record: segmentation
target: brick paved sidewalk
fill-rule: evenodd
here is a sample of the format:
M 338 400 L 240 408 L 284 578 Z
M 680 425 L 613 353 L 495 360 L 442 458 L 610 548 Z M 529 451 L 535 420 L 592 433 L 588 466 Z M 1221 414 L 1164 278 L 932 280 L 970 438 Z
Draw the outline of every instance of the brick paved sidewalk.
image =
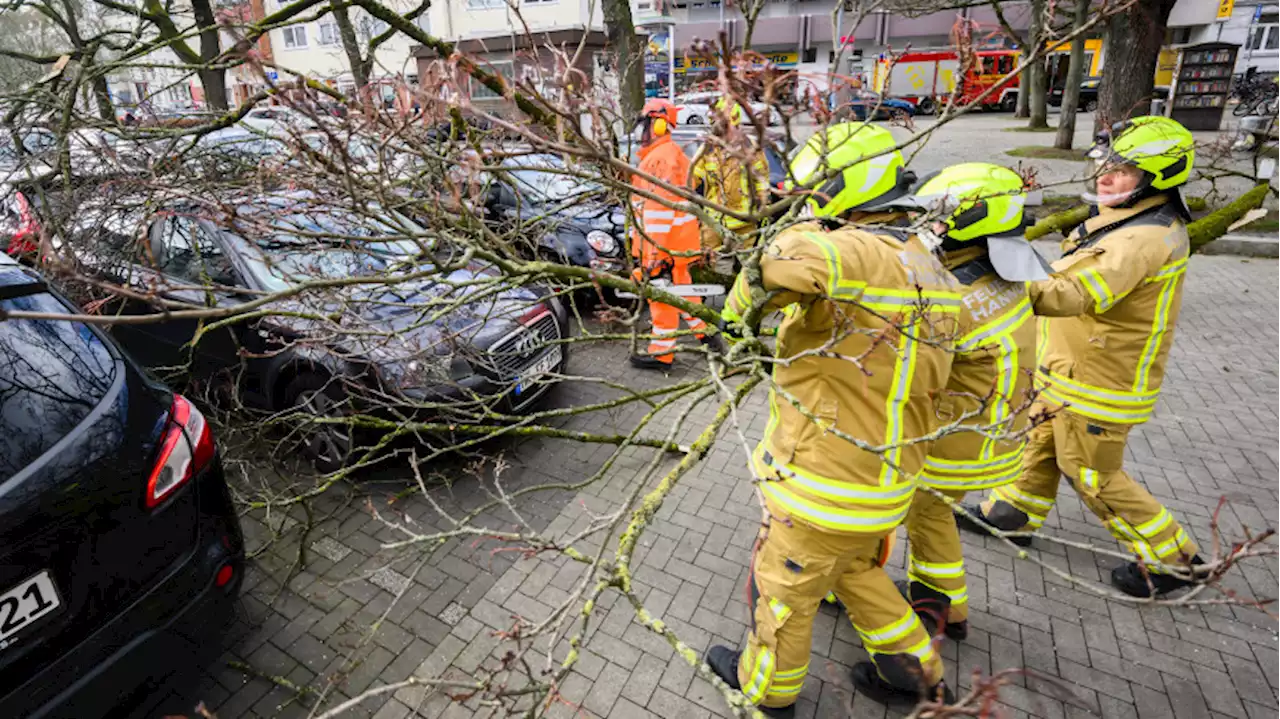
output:
M 581 580 L 581 566 L 560 558 L 520 559 L 472 543 L 454 542 L 414 574 L 415 554 L 392 554 L 379 547 L 398 536 L 369 515 L 367 501 L 398 521 L 412 518 L 424 532 L 441 521 L 425 500 L 412 496 L 387 504 L 413 480 L 392 475 L 328 494 L 313 507 L 313 527 L 302 541 L 306 516 L 251 513 L 245 521 L 255 547 L 266 546 L 250 574 L 243 621 L 229 631 L 229 650 L 194 694 L 222 718 L 306 716 L 317 692 L 328 690 L 322 711 L 366 689 L 415 676 L 472 676 L 479 666 L 493 667 L 507 647 L 494 634 L 513 625 L 513 615 L 537 622 L 568 597 Z M 972 673 L 1025 667 L 1044 677 L 1015 676 L 1000 693 L 1012 717 L 1262 718 L 1277 714 L 1277 624 L 1261 612 L 1233 607 L 1135 609 L 1070 587 L 988 538 L 965 536 L 973 627 L 967 641 L 944 643 L 949 682 L 967 688 Z M 1203 544 L 1220 496 L 1230 500 L 1218 519 L 1226 536 L 1277 525 L 1277 264 L 1273 261 L 1194 257 L 1168 377 L 1155 418 L 1132 434 L 1127 464 Z M 743 592 L 750 544 L 759 520 L 736 436 L 724 434 L 701 467 L 681 481 L 642 540 L 635 579 L 647 607 L 699 653 L 714 643 L 740 645 L 749 620 Z M 633 621 L 634 611 L 611 595 L 599 608 L 580 661 L 548 716 L 702 718 L 727 714 L 723 701 L 665 642 Z M 848 666 L 866 657 L 845 617 L 826 607 L 815 622 L 811 675 L 800 698 L 799 717 L 900 716 L 850 691 Z M 596 514 L 615 510 L 635 487 L 652 454 L 629 450 L 602 481 L 577 494 L 565 490 L 521 499 L 517 508 L 532 526 L 560 535 L 576 533 Z M 505 488 L 580 480 L 598 469 L 612 447 L 536 441 L 492 448 L 513 464 L 501 477 Z M 391 718 L 485 715 L 412 687 L 367 700 L 346 715 Z M 1064 493 L 1044 532 L 1112 548 L 1114 541 L 1070 491 Z M 1106 577 L 1111 562 L 1040 541 L 1031 552 L 1050 565 L 1099 582 Z M 655 386 L 666 380 L 650 375 L 637 380 L 619 361 L 620 346 L 578 352 L 571 369 Z M 433 495 L 450 512 L 477 506 L 487 497 L 459 460 L 442 466 L 458 483 Z M 1275 561 L 1248 565 L 1227 584 L 1245 595 L 1273 597 L 1278 592 Z M 768 417 L 762 396 L 756 396 L 740 412 L 748 439 L 758 439 Z M 555 402 L 581 404 L 611 396 L 606 387 L 559 387 Z M 631 428 L 641 412 L 635 408 L 590 419 L 592 431 Z M 255 674 L 282 678 L 306 690 L 303 695 L 226 664 L 240 660 Z M 370 639 L 368 629 L 402 588 L 406 593 Z M 688 427 L 701 428 L 715 408 L 707 404 L 693 411 Z M 491 526 L 511 527 L 511 515 L 494 511 Z M 305 568 L 294 567 L 300 542 L 309 549 Z M 905 574 L 901 542 L 890 572 Z M 650 437 L 671 427 L 659 422 Z

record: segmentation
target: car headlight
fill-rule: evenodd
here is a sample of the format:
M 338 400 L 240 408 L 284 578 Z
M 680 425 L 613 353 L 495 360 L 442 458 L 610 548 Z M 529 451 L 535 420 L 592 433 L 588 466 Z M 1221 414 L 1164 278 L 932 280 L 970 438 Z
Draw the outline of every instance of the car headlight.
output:
M 600 230 L 592 230 L 586 235 L 586 239 L 589 246 L 598 253 L 608 255 L 615 253 L 617 249 L 617 243 L 614 237 L 608 233 Z

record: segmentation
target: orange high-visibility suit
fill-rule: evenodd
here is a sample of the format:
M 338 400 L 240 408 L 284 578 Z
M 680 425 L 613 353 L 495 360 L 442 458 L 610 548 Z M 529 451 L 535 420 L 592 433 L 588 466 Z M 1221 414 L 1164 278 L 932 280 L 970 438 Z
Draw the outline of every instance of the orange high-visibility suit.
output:
M 700 238 L 697 217 L 671 207 L 683 201 L 678 195 L 651 182 L 641 174 L 633 177 L 633 188 L 661 198 L 664 203 L 636 192 L 631 196 L 637 225 L 632 238 L 631 250 L 639 265 L 636 281 L 641 279 L 640 271 L 652 278 L 667 275 L 677 285 L 692 284 L 689 265 L 699 258 Z M 684 187 L 690 171 L 690 161 L 682 149 L 671 138 L 670 129 L 675 127 L 677 109 L 665 100 L 652 100 L 646 103 L 643 114 L 649 124 L 645 134 L 649 140 L 639 151 L 638 170 L 677 187 Z M 650 300 L 653 339 L 648 345 L 648 353 L 659 362 L 669 365 L 674 362 L 675 334 L 681 318 L 700 340 L 706 329 L 706 323 L 671 306 Z M 701 302 L 700 297 L 686 297 L 691 302 Z

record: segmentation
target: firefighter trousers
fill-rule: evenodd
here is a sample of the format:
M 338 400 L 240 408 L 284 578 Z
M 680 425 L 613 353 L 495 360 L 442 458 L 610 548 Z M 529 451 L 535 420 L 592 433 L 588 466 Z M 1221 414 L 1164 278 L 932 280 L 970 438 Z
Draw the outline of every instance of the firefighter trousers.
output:
M 916 608 L 936 617 L 939 622 L 956 623 L 968 620 L 968 599 L 961 543 L 954 513 L 948 504 L 923 488 L 916 491 L 904 523 L 909 543 L 909 558 L 908 571 L 910 598 Z M 966 495 L 963 491 L 942 491 L 946 495 L 958 503 Z
M 795 703 L 808 673 L 813 621 L 823 598 L 832 590 L 843 604 L 881 676 L 896 686 L 914 691 L 926 691 L 943 678 L 943 664 L 922 623 L 879 564 L 882 536 L 819 531 L 792 517 L 789 523 L 774 519 L 758 546 L 753 565 L 753 627 L 739 662 L 738 677 L 744 693 L 754 704 L 777 708 Z
M 983 513 L 990 522 L 1001 529 L 1031 531 L 1039 528 L 1054 505 L 1061 475 L 1067 476 L 1082 500 L 1102 521 L 1114 537 L 1143 561 L 1186 565 L 1199 549 L 1171 513 L 1142 486 L 1121 468 L 1130 425 L 1105 423 L 1065 411 L 1059 411 L 1050 419 L 1031 430 L 1023 457 L 1022 474 L 1014 483 L 996 488 L 983 504 Z M 1033 416 L 1043 408 L 1032 407 Z
M 681 320 L 699 339 L 703 338 L 707 328 L 706 323 L 700 319 L 669 305 L 651 300 L 648 303 L 652 324 L 652 336 L 647 349 L 647 353 L 663 363 L 670 364 L 674 363 L 674 349 L 678 340 L 673 336 L 678 330 Z M 679 285 L 692 284 L 692 277 L 687 263 L 679 263 L 672 270 L 672 283 Z M 683 298 L 693 303 L 701 304 L 701 297 L 694 296 Z

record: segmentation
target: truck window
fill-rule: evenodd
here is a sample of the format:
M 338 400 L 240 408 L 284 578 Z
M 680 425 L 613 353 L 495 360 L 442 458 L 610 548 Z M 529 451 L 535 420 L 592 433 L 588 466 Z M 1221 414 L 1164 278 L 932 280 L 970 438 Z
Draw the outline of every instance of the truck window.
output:
M 1010 55 L 999 56 L 998 72 L 1003 75 L 1007 75 L 1013 72 L 1014 66 L 1014 57 Z

